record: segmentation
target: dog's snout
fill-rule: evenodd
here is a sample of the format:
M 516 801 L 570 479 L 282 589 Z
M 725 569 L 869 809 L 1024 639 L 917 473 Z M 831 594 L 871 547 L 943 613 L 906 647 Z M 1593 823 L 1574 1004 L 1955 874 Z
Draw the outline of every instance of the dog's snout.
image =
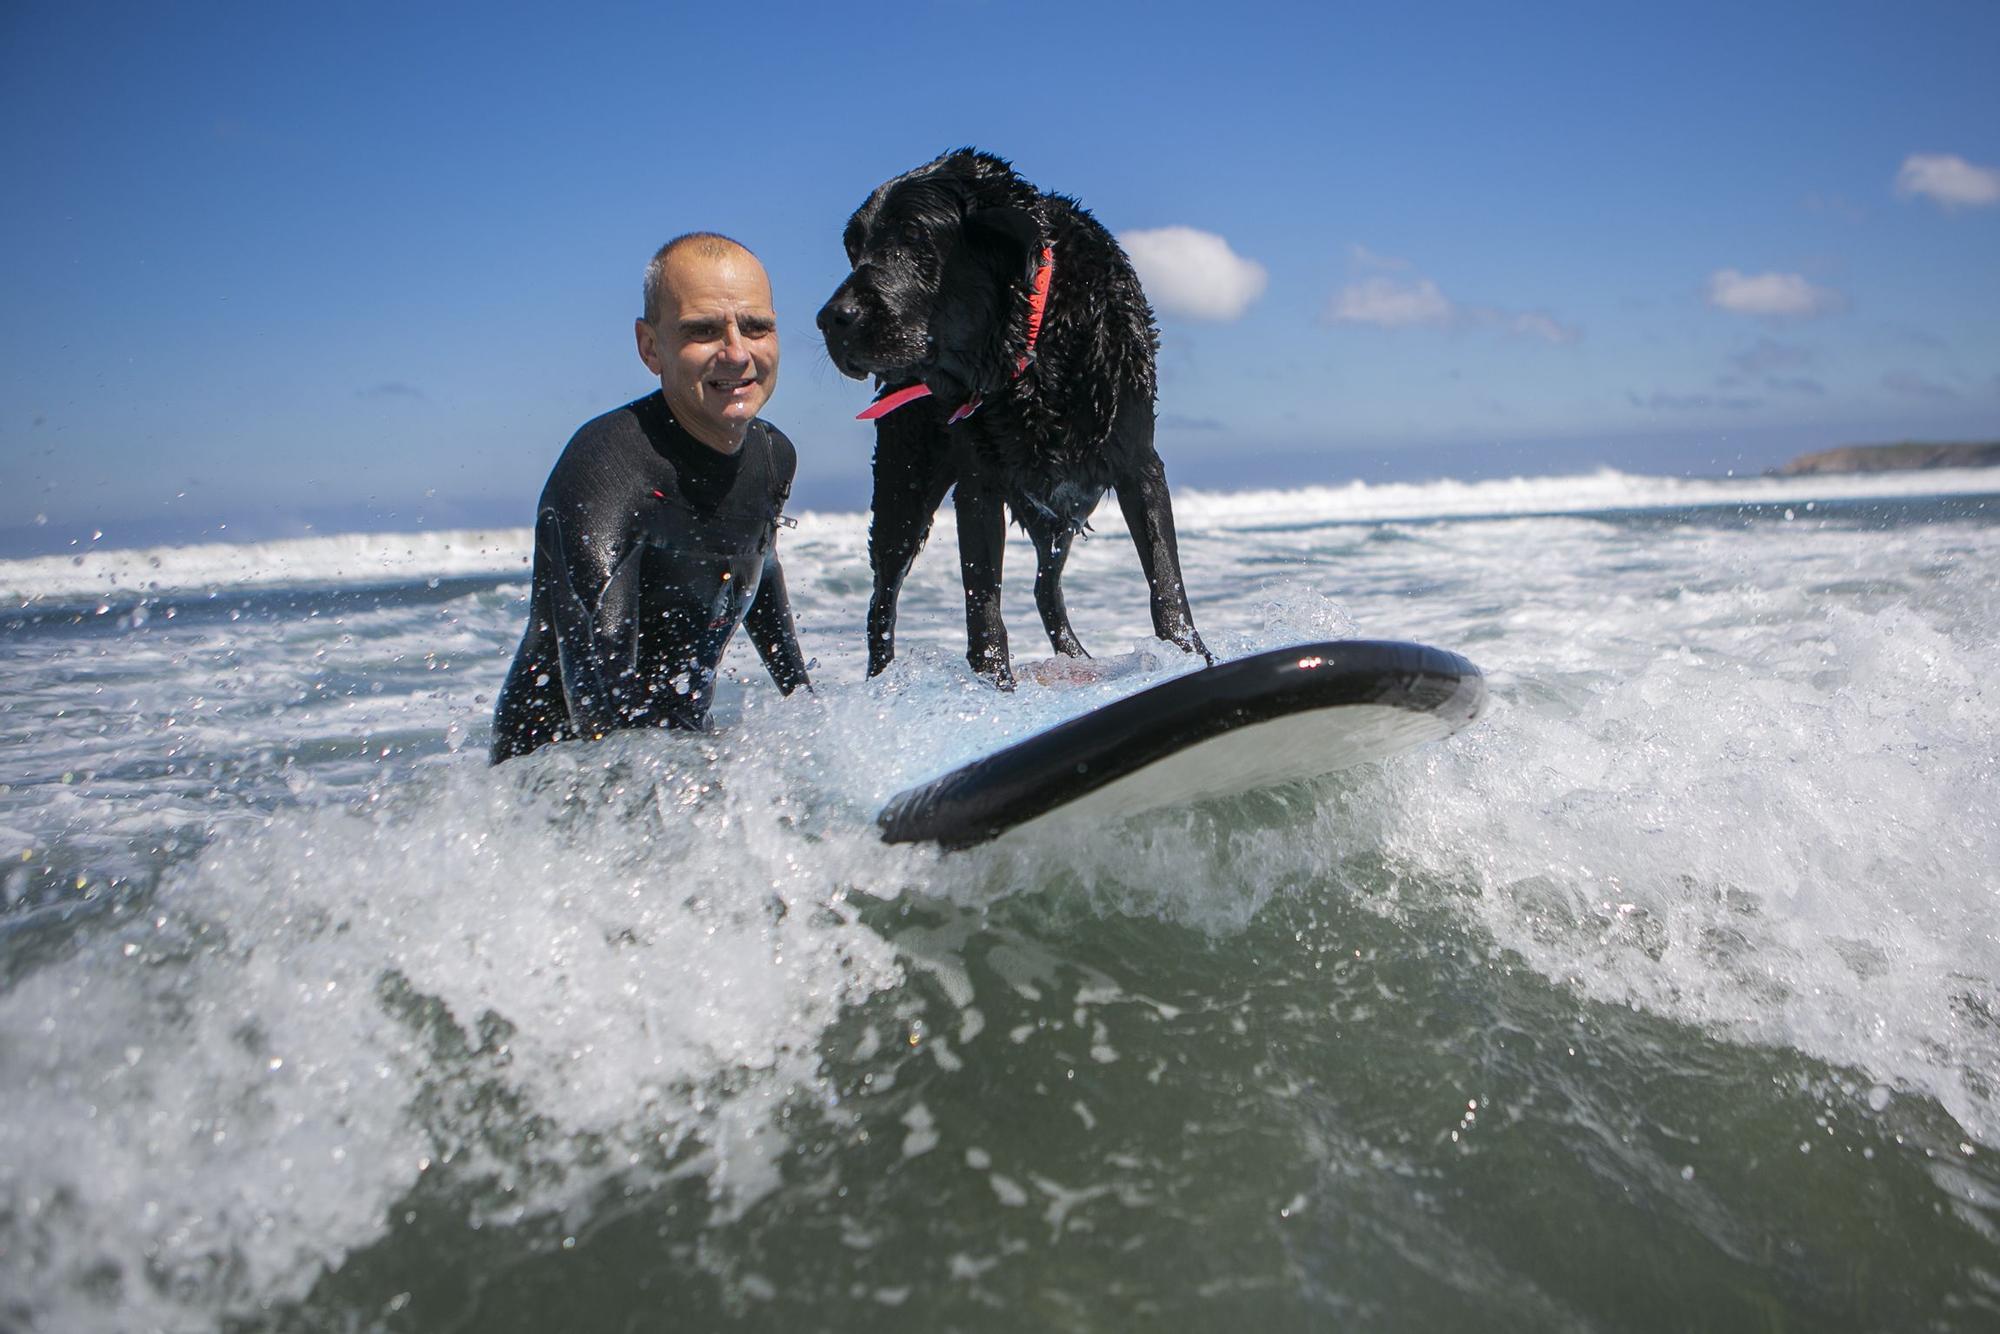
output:
M 837 295 L 818 312 L 817 323 L 823 334 L 844 333 L 857 323 L 861 313 L 859 305 L 851 296 Z

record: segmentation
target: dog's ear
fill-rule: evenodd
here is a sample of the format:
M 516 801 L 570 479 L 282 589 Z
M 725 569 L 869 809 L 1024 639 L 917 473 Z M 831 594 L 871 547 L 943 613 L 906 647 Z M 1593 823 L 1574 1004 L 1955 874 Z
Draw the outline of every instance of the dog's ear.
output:
M 1040 229 L 1034 217 L 1028 211 L 1014 206 L 1003 205 L 980 209 L 970 214 L 966 221 L 967 233 L 997 242 L 1018 253 L 1018 270 L 1028 282 L 1032 283 L 1039 265 L 1042 242 Z

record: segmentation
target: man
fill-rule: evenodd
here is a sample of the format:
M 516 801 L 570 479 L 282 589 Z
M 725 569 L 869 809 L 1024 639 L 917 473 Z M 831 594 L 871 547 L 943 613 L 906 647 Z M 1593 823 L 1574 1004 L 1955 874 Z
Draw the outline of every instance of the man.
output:
M 539 500 L 528 627 L 495 708 L 494 763 L 555 742 L 638 726 L 706 729 L 720 660 L 740 620 L 782 693 L 808 683 L 776 551 L 776 532 L 795 471 L 795 448 L 781 432 L 757 416 L 777 382 L 779 344 L 769 280 L 757 259 L 740 243 L 712 233 L 690 233 L 663 245 L 647 268 L 643 316 L 634 323 L 638 353 L 662 389 L 583 425 L 561 455 Z

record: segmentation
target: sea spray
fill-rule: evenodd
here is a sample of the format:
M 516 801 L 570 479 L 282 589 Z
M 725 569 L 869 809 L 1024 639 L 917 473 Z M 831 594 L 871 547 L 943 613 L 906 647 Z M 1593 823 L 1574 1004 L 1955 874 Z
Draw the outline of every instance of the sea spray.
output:
M 1827 479 L 1703 483 L 1608 477 L 1176 500 L 1197 622 L 1225 656 L 1334 633 L 1436 642 L 1480 663 L 1495 692 L 1490 716 L 1450 742 L 1330 779 L 1159 813 L 1063 842 L 950 854 L 878 844 L 872 815 L 894 790 L 1195 663 L 1151 638 L 1144 583 L 1112 509 L 1069 565 L 1070 614 L 1104 677 L 1049 671 L 1002 696 L 965 668 L 961 592 L 948 548 L 921 556 L 904 594 L 896 664 L 864 676 L 865 523 L 815 515 L 784 541 L 816 693 L 779 698 L 746 650 L 729 659 L 712 737 L 638 733 L 485 766 L 491 699 L 526 614 L 518 551 L 484 567 L 367 565 L 309 546 L 146 558 L 144 587 L 95 565 L 7 566 L 0 880 L 0 1324 L 27 1329 L 725 1327 L 1323 1327 L 1736 1327 L 1780 1316 L 1819 1328 L 1981 1328 L 1999 1317 L 2000 1176 L 1994 1173 L 1996 722 L 1983 671 L 2000 639 L 2000 514 L 1984 494 L 1896 500 Z M 1016 660 L 1044 654 L 1017 577 Z

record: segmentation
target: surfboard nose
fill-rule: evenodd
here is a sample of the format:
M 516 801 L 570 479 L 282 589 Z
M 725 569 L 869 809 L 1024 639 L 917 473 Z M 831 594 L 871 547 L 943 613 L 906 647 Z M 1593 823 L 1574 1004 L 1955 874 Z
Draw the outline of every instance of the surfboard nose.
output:
M 1411 642 L 1356 640 L 1307 644 L 1271 650 L 1178 677 L 1105 705 L 895 795 L 877 817 L 884 842 L 931 842 L 952 850 L 971 847 L 1032 824 L 1060 819 L 1102 820 L 1321 776 L 1451 735 L 1480 716 L 1488 700 L 1484 676 L 1468 659 L 1449 651 Z

